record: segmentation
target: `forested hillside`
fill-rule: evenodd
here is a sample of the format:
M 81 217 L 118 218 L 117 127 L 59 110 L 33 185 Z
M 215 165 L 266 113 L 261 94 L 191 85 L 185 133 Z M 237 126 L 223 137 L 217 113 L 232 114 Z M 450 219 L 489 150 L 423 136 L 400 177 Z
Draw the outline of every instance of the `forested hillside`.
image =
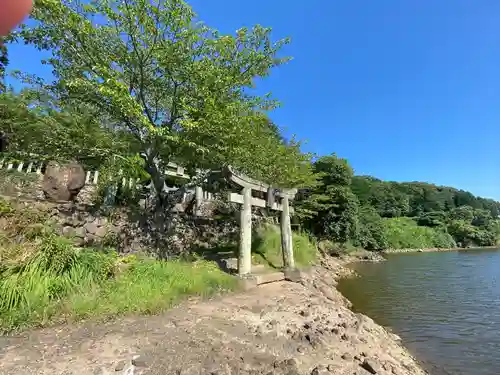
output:
M 462 190 L 420 182 L 408 182 L 402 183 L 380 180 L 370 176 L 356 176 L 346 160 L 333 155 L 320 158 L 314 162 L 314 171 L 322 176 L 319 183 L 315 188 L 302 192 L 299 210 L 307 227 L 319 236 L 340 243 L 350 242 L 354 245 L 375 250 L 389 248 L 418 248 L 466 246 L 489 246 L 497 244 L 500 231 L 499 223 L 500 203 L 491 199 L 481 198 Z

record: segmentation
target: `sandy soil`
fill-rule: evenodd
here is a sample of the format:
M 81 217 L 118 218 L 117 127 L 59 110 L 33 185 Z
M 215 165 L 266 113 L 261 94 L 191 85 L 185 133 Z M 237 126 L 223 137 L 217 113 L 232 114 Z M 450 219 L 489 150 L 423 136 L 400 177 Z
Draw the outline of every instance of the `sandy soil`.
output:
M 282 282 L 263 285 L 248 292 L 226 296 L 210 301 L 186 303 L 160 316 L 125 318 L 102 324 L 91 323 L 53 328 L 30 332 L 18 337 L 0 337 L 0 374 L 80 375 L 93 374 L 153 375 L 166 374 L 211 374 L 216 375 L 243 374 L 324 375 L 328 374 L 347 375 L 385 374 L 404 375 L 426 373 L 401 344 L 399 337 L 389 332 L 364 315 L 356 314 L 349 310 L 349 303 L 335 288 L 335 278 L 349 273 L 342 260 L 328 259 L 304 274 L 301 283 Z

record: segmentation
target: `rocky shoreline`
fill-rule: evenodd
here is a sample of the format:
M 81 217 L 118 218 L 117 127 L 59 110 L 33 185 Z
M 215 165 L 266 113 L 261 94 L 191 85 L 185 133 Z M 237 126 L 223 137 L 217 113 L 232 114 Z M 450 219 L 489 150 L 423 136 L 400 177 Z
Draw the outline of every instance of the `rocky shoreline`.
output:
M 0 374 L 41 374 L 101 374 L 140 375 L 180 374 L 184 375 L 199 374 L 227 375 L 231 374 L 266 375 L 274 374 L 281 375 L 363 375 L 370 374 L 419 375 L 427 373 L 401 343 L 401 339 L 366 316 L 352 312 L 350 303 L 336 288 L 338 278 L 353 275 L 346 264 L 357 259 L 351 258 L 341 259 L 327 257 L 320 259 L 319 264 L 302 274 L 301 283 L 283 282 L 266 284 L 246 292 L 228 295 L 209 301 L 190 301 L 162 315 L 146 317 L 130 317 L 104 323 L 90 322 L 28 332 L 20 337 L 0 337 Z

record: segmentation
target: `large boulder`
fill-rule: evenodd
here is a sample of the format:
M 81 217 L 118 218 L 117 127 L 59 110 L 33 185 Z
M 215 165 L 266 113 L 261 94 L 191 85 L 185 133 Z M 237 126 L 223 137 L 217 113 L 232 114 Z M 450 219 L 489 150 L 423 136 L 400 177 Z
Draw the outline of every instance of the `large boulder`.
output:
M 46 167 L 42 184 L 42 188 L 46 198 L 52 201 L 58 202 L 61 201 L 71 201 L 75 199 L 80 191 L 85 186 L 85 172 L 82 166 L 75 162 L 71 162 L 66 164 L 62 164 L 51 160 Z

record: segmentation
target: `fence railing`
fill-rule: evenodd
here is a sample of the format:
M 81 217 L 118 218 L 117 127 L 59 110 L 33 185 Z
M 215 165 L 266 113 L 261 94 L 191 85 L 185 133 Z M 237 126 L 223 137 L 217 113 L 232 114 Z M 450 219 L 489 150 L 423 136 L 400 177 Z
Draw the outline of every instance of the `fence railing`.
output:
M 28 174 L 33 173 L 42 176 L 45 168 L 48 163 L 47 161 L 42 162 L 38 161 L 12 161 L 5 158 L 0 159 L 0 169 L 10 170 Z M 165 175 L 185 180 L 191 180 L 193 177 L 185 173 L 185 168 L 175 163 L 169 162 L 164 173 Z M 196 200 L 209 201 L 214 199 L 213 193 L 204 190 L 200 187 L 196 187 L 188 191 L 196 194 Z M 136 179 L 123 176 L 117 187 L 128 189 L 136 189 L 139 184 L 139 179 Z M 93 171 L 86 171 L 85 184 L 89 186 L 97 186 L 100 177 L 99 170 Z M 176 191 L 180 188 L 176 186 L 167 186 L 164 188 L 168 191 Z M 118 176 L 124 174 L 122 170 L 117 171 Z

